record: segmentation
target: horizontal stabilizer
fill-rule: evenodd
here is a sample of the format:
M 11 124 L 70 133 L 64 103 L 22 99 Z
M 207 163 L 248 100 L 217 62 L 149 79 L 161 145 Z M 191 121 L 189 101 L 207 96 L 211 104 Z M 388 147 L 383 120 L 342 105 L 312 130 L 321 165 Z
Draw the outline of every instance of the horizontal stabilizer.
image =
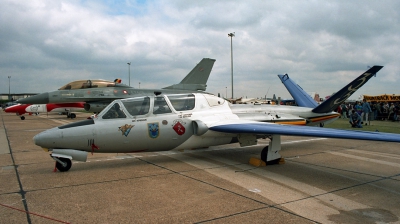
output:
M 368 70 L 354 80 L 339 91 L 333 95 L 328 99 L 312 110 L 312 112 L 317 113 L 325 113 L 333 111 L 335 109 L 346 100 L 357 90 L 361 87 L 373 76 L 381 69 L 384 67 L 382 66 L 374 66 Z
M 297 104 L 298 106 L 312 108 L 314 108 L 319 104 L 310 96 L 298 85 L 292 80 L 291 80 L 287 74 L 283 75 L 278 75 L 278 76 L 289 92 Z

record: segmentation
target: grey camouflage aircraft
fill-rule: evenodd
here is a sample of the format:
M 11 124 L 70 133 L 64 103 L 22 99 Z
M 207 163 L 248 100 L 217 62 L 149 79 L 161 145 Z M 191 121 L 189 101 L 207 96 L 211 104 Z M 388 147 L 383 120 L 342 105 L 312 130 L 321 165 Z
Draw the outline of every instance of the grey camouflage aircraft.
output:
M 119 83 L 117 78 L 115 81 L 99 80 L 80 80 L 71 82 L 67 84 L 55 91 L 42 93 L 37 95 L 18 100 L 17 102 L 21 104 L 37 104 L 60 103 L 85 102 L 84 109 L 91 112 L 100 112 L 111 102 L 116 99 L 129 98 L 139 96 L 145 96 L 151 94 L 176 94 L 197 91 L 205 91 L 207 86 L 206 84 L 215 61 L 215 59 L 203 58 L 179 84 L 175 84 L 161 89 L 137 89 L 124 84 Z

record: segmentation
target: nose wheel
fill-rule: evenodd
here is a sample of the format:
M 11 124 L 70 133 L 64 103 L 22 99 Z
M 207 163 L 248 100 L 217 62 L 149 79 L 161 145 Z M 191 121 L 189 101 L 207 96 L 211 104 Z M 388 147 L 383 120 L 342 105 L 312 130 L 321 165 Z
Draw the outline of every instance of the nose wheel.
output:
M 56 166 L 57 170 L 59 170 L 61 172 L 65 172 L 69 170 L 70 169 L 72 165 L 72 161 L 70 159 L 66 158 L 62 158 L 52 157 L 56 162 Z

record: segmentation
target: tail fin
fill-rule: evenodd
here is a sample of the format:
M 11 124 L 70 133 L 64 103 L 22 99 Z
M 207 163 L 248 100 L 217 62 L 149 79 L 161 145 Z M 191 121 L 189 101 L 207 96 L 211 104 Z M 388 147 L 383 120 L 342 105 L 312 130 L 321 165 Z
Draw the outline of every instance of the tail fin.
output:
M 292 80 L 291 80 L 287 74 L 283 75 L 278 75 L 282 82 L 285 86 L 293 98 L 296 102 L 298 106 L 305 107 L 314 108 L 318 106 L 318 103 L 310 96 L 298 85 Z
M 374 75 L 384 66 L 374 66 L 368 70 L 361 75 L 332 96 L 327 100 L 320 104 L 320 105 L 299 86 L 292 80 L 290 79 L 288 75 L 278 75 L 282 82 L 288 90 L 299 106 L 304 107 L 314 108 L 311 112 L 318 113 L 327 113 L 332 111 L 338 107 L 342 103 L 346 100 L 357 90 L 362 86 Z
M 369 69 L 350 83 L 333 95 L 328 99 L 312 110 L 312 112 L 319 113 L 325 113 L 330 112 L 337 108 L 338 106 L 346 100 L 357 90 L 362 86 L 373 76 L 381 69 L 384 67 L 382 66 L 378 66 L 376 65 Z
M 206 84 L 208 80 L 210 74 L 215 61 L 217 61 L 215 59 L 205 58 L 203 58 L 192 70 L 179 84 L 175 84 L 164 88 L 162 89 L 177 89 L 186 90 L 201 91 L 205 91 L 207 86 Z

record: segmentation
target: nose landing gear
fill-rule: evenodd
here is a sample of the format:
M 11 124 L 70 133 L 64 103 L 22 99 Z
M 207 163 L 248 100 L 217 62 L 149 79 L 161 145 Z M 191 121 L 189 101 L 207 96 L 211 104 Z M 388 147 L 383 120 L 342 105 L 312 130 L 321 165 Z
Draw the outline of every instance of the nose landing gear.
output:
M 72 161 L 70 159 L 66 158 L 51 157 L 56 161 L 56 169 L 60 171 L 60 172 L 64 172 L 68 171 L 71 167 L 72 165 Z

